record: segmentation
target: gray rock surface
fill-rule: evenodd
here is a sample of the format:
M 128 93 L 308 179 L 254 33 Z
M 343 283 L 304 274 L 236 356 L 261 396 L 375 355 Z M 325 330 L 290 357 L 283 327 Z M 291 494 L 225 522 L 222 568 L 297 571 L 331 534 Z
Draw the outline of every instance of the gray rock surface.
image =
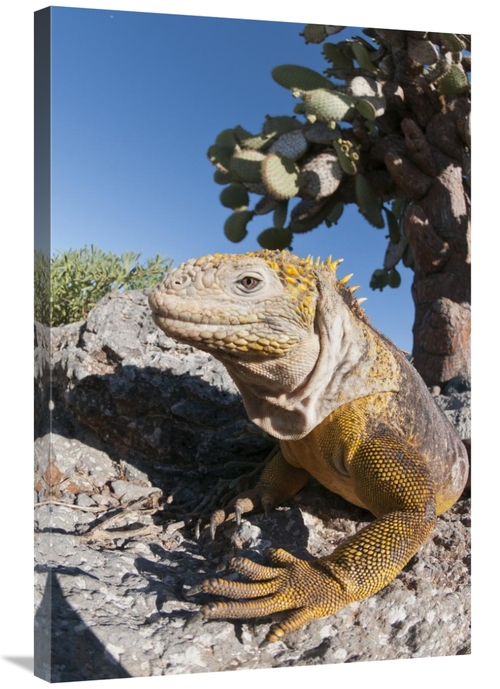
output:
M 144 676 L 461 654 L 470 653 L 470 499 L 467 493 L 441 519 L 432 537 L 395 580 L 375 596 L 353 604 L 329 618 L 317 620 L 280 643 L 263 644 L 271 620 L 206 621 L 196 612 L 208 596 L 187 597 L 189 587 L 216 573 L 233 555 L 245 555 L 262 562 L 269 547 L 283 547 L 299 557 L 324 556 L 373 517 L 313 483 L 267 518 L 260 514 L 220 527 L 214 541 L 209 540 L 204 520 L 213 508 L 251 481 L 274 443 L 247 421 L 238 393 L 223 367 L 205 354 L 173 342 L 153 326 L 143 292 L 108 295 L 91 313 L 87 321 L 52 331 L 52 390 L 47 389 L 46 363 L 37 369 L 44 374 L 36 382 L 38 406 L 35 473 L 36 674 L 52 681 L 63 681 Z M 436 400 L 459 426 L 464 438 L 468 435 L 470 386 L 451 384 Z M 51 432 L 44 426 L 49 397 L 54 403 Z M 36 334 L 36 342 L 47 343 L 47 331 Z M 43 351 L 37 353 L 37 362 L 47 362 Z
M 450 420 L 455 426 L 463 439 L 471 438 L 471 417 L 470 413 L 471 405 L 471 385 L 470 378 L 465 376 L 459 376 L 449 381 L 445 387 L 443 393 L 435 397 L 436 402 L 443 410 Z

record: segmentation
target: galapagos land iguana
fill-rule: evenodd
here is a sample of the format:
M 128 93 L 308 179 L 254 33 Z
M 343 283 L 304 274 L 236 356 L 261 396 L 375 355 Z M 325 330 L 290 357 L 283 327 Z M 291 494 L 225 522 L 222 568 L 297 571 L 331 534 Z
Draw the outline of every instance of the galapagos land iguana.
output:
M 337 280 L 336 271 L 339 261 L 303 259 L 284 251 L 266 251 L 244 254 L 216 254 L 190 260 L 168 274 L 150 295 L 149 301 L 155 323 L 172 338 L 208 352 L 223 363 L 239 389 L 250 420 L 280 441 L 280 449 L 265 468 L 255 488 L 244 493 L 211 517 L 212 534 L 221 522 L 255 509 L 269 510 L 296 494 L 312 475 L 331 491 L 372 512 L 377 518 L 325 557 L 303 561 L 280 549 L 269 551 L 270 566 L 260 565 L 246 558 L 233 558 L 230 566 L 249 581 L 206 580 L 196 589 L 230 599 L 203 606 L 201 610 L 206 618 L 244 618 L 265 616 L 280 611 L 288 611 L 284 620 L 272 625 L 266 640 L 276 642 L 311 620 L 330 615 L 347 605 L 376 593 L 396 576 L 427 539 L 440 515 L 459 498 L 468 477 L 468 452 L 454 428 L 435 403 L 418 373 L 394 344 L 372 327 L 347 282 L 350 276 Z

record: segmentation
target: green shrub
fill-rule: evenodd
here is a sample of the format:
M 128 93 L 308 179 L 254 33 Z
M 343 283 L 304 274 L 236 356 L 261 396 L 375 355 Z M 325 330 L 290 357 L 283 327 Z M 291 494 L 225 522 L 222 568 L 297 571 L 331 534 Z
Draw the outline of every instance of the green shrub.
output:
M 36 249 L 34 259 L 34 303 L 35 319 L 39 322 L 49 326 L 50 320 L 50 259 L 47 253 Z
M 141 289 L 152 286 L 157 283 L 172 266 L 171 260 L 157 255 L 149 259 L 144 263 L 139 262 L 140 253 L 128 252 L 118 255 L 111 252 L 107 253 L 92 245 L 81 249 L 72 249 L 62 252 L 58 250 L 51 260 L 50 273 L 50 326 L 57 326 L 85 319 L 89 312 L 104 295 L 112 290 Z M 35 290 L 40 284 L 42 297 L 35 295 L 35 318 L 46 323 L 46 307 L 44 298 L 42 262 L 39 258 L 39 279 L 35 278 Z M 35 256 L 35 275 L 37 272 L 37 260 Z

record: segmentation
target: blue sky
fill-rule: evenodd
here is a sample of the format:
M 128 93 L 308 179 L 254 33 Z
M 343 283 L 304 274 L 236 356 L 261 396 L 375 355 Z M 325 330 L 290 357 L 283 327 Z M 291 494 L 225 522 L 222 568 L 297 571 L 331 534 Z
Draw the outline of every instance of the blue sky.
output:
M 235 245 L 223 236 L 223 224 L 230 212 L 219 203 L 220 186 L 213 182 L 214 170 L 205 153 L 221 130 L 239 124 L 254 133 L 260 132 L 265 115 L 292 114 L 295 102 L 289 91 L 272 81 L 271 71 L 277 64 L 298 63 L 322 71 L 328 66 L 321 55 L 321 46 L 307 45 L 300 35 L 304 24 L 54 7 L 52 32 L 52 249 L 76 248 L 91 244 L 119 253 L 132 250 L 142 253 L 143 258 L 159 253 L 171 257 L 176 265 L 188 258 L 212 252 L 242 252 L 258 249 L 257 234 L 270 225 L 271 215 L 253 219 L 246 240 Z M 352 284 L 361 284 L 360 296 L 368 297 L 365 307 L 373 323 L 405 350 L 411 350 L 413 307 L 410 291 L 412 272 L 402 267 L 403 282 L 399 289 L 374 292 L 368 287 L 373 269 L 381 267 L 386 244 L 386 231 L 373 229 L 350 205 L 337 226 L 319 228 L 293 239 L 295 253 L 344 258 L 343 272 L 354 273 Z M 339 38 L 361 32 L 346 28 Z

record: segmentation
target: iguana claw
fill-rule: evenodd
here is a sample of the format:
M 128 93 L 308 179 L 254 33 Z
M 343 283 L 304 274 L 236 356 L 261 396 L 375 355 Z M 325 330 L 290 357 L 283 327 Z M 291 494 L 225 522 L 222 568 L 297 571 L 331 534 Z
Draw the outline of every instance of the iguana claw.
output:
M 278 450 L 264 469 L 257 485 L 252 489 L 244 492 L 237 496 L 224 508 L 213 513 L 210 522 L 210 532 L 213 540 L 217 527 L 225 521 L 235 518 L 237 524 L 240 525 L 243 514 L 258 510 L 264 511 L 267 518 L 273 509 L 297 493 L 307 482 L 309 475 L 307 471 L 289 465 L 283 457 L 282 453 Z
M 271 508 L 271 503 L 262 499 L 262 491 L 256 487 L 255 489 L 242 493 L 231 501 L 225 508 L 216 510 L 212 515 L 210 521 L 210 532 L 212 540 L 214 540 L 217 528 L 221 524 L 234 518 L 239 527 L 243 515 L 257 509 L 263 509 L 268 516 Z

